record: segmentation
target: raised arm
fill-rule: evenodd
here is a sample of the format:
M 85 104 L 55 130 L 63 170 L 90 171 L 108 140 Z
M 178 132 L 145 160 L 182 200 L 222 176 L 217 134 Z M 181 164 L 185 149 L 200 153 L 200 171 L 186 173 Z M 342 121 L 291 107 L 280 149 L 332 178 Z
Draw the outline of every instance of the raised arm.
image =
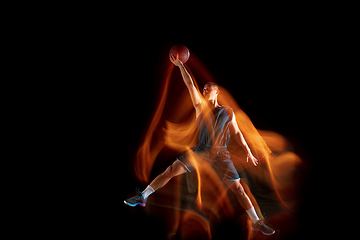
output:
M 243 135 L 240 130 L 236 121 L 235 115 L 233 112 L 233 115 L 230 128 L 231 132 L 236 140 L 239 144 L 244 146 L 247 152 L 247 161 L 251 160 L 254 165 L 257 166 L 258 162 L 258 161 L 253 155 L 243 136 Z
M 189 91 L 192 102 L 194 107 L 196 111 L 196 117 L 198 117 L 200 115 L 201 111 L 201 105 L 202 101 L 200 96 L 194 84 L 193 80 L 183 64 L 179 59 L 179 55 L 177 53 L 176 57 L 175 55 L 171 55 L 170 57 L 170 61 L 175 65 L 179 67 L 183 80 Z

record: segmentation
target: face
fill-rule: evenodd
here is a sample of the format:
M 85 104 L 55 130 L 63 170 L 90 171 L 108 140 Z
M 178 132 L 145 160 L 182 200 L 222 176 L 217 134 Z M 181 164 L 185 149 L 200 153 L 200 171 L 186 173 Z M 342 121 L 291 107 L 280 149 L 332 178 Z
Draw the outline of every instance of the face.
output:
M 208 84 L 204 86 L 203 91 L 203 95 L 206 101 L 207 100 L 212 100 L 216 99 L 217 95 L 218 95 L 218 91 L 213 85 L 209 84 Z

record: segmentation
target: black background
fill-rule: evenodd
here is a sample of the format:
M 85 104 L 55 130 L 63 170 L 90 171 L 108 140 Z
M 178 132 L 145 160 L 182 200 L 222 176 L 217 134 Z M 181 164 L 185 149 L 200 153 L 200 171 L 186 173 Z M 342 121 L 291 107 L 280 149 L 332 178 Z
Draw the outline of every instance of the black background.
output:
M 300 229 L 295 237 L 304 237 L 312 231 L 317 222 L 317 218 L 310 217 L 315 212 L 322 213 L 317 198 L 321 185 L 317 177 L 322 165 L 317 161 L 322 157 L 325 122 L 323 113 L 326 99 L 322 94 L 324 68 L 323 61 L 327 56 L 324 52 L 326 41 L 319 25 L 298 20 L 257 21 L 237 22 L 228 25 L 218 21 L 183 23 L 168 21 L 168 17 L 159 17 L 158 21 L 123 22 L 119 25 L 112 22 L 117 18 L 111 18 L 79 28 L 72 28 L 73 34 L 63 39 L 66 43 L 59 51 L 63 56 L 71 52 L 71 56 L 61 67 L 67 71 L 59 71 L 59 84 L 63 84 L 67 88 L 66 95 L 61 98 L 66 103 L 64 120 L 67 131 L 71 132 L 68 145 L 77 151 L 69 164 L 77 181 L 70 184 L 75 196 L 80 196 L 79 200 L 75 197 L 64 197 L 75 217 L 68 219 L 70 227 L 82 230 L 90 235 L 95 234 L 102 236 L 132 236 L 136 239 L 146 238 L 146 233 L 151 237 L 163 237 L 162 220 L 148 215 L 141 209 L 133 209 L 123 204 L 123 200 L 131 194 L 136 186 L 144 187 L 136 179 L 133 168 L 135 155 L 156 108 L 164 65 L 168 58 L 168 50 L 175 44 L 182 44 L 188 47 L 205 65 L 218 83 L 229 91 L 258 129 L 275 131 L 285 136 L 294 145 L 294 152 L 301 156 L 308 169 L 299 213 Z

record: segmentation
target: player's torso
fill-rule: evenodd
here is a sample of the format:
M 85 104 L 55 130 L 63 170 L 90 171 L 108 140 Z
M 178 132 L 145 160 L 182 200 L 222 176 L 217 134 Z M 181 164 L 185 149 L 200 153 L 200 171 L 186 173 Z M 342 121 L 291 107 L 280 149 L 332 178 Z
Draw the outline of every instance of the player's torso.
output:
M 209 146 L 222 147 L 226 148 L 230 139 L 230 133 L 229 126 L 232 119 L 232 112 L 231 108 L 228 108 L 223 106 L 219 106 L 212 110 L 207 113 L 204 111 L 201 113 L 198 119 L 199 123 L 199 134 L 198 138 L 199 140 L 199 144 Z

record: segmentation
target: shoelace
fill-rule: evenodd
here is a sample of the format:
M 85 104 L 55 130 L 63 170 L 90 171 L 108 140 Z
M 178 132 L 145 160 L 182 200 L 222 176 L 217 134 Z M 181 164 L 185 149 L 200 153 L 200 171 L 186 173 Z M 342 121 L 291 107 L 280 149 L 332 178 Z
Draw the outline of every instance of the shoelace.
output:
M 137 196 L 139 196 L 143 197 L 143 195 L 139 188 L 140 187 L 136 187 L 135 192 Z
M 265 225 L 263 221 L 261 219 L 257 222 L 255 223 L 259 225 L 261 226 Z

